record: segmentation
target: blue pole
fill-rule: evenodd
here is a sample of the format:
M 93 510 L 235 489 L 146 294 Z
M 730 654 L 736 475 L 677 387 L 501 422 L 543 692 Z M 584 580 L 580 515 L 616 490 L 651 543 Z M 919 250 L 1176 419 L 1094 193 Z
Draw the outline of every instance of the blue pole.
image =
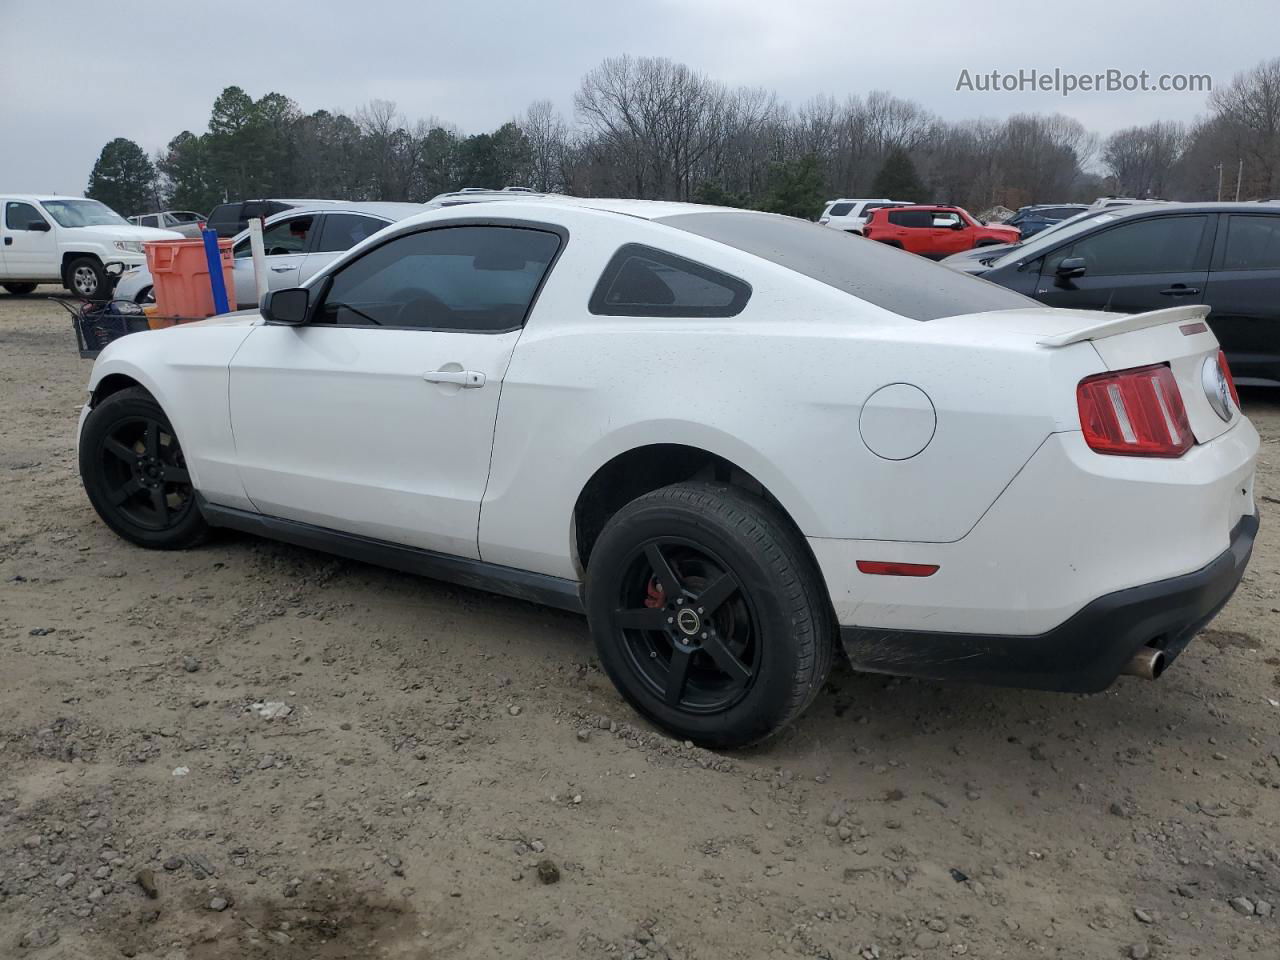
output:
M 209 272 L 215 314 L 223 314 L 229 312 L 229 306 L 218 245 L 218 235 L 214 229 L 204 229 L 202 233 Z

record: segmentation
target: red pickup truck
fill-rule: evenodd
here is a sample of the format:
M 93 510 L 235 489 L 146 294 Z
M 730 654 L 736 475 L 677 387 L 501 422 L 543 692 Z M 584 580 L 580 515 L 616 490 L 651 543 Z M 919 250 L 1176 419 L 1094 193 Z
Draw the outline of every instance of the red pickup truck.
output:
M 976 220 L 965 209 L 948 205 L 912 205 L 874 209 L 870 214 L 861 232 L 864 237 L 934 259 L 984 246 L 1019 242 L 1021 235 L 1017 228 L 985 225 Z

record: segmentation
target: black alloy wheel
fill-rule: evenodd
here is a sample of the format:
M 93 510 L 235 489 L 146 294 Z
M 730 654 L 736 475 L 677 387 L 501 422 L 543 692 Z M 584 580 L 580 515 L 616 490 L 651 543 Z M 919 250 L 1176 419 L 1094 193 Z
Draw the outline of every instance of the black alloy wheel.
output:
M 689 481 L 654 490 L 629 502 L 609 519 L 591 549 L 586 576 L 586 610 L 603 667 L 624 698 L 643 715 L 680 738 L 711 747 L 732 748 L 759 741 L 781 730 L 814 699 L 829 670 L 834 648 L 834 620 L 822 578 L 801 535 L 777 506 L 729 484 Z
M 668 705 L 693 713 L 712 713 L 731 707 L 747 693 L 759 664 L 759 647 L 752 611 L 736 577 L 719 557 L 683 538 L 666 537 L 651 541 L 634 551 L 612 620 L 636 674 Z
M 193 545 L 205 536 L 206 526 L 196 501 L 195 491 L 179 440 L 166 415 L 150 394 L 140 388 L 131 388 L 109 396 L 91 411 L 85 423 L 80 442 L 80 464 L 82 480 L 93 505 L 106 524 L 127 539 L 144 546 L 161 549 L 175 549 Z

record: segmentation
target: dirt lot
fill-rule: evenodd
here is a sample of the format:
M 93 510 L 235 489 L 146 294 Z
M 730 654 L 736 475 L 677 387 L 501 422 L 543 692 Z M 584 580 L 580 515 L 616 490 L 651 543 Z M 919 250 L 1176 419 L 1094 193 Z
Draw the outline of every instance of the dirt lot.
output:
M 558 612 L 253 539 L 228 536 L 178 556 L 142 552 L 113 537 L 90 510 L 77 479 L 73 432 L 90 364 L 75 357 L 66 316 L 41 298 L 0 297 L 0 957 L 330 958 L 575 957 L 597 958 L 1280 957 L 1280 465 L 1280 396 L 1252 393 L 1244 401 L 1265 439 L 1258 488 L 1264 528 L 1248 577 L 1223 615 L 1158 684 L 1129 679 L 1088 698 L 891 680 L 838 672 L 799 725 L 759 750 L 719 756 L 671 741 L 636 719 L 599 671 L 584 621 Z

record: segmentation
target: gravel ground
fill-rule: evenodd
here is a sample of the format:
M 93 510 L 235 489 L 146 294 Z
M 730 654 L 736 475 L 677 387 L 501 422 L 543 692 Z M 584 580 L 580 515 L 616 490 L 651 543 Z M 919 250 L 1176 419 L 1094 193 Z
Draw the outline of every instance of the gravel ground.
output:
M 1280 394 L 1248 393 L 1244 404 L 1265 438 L 1258 487 L 1264 529 L 1247 578 L 1226 610 L 1158 684 L 1126 678 L 1101 695 L 1072 696 L 891 680 L 837 670 L 825 692 L 796 727 L 759 749 L 720 756 L 672 741 L 637 720 L 600 673 L 583 619 L 270 542 L 226 535 L 191 553 L 145 553 L 115 538 L 92 513 L 77 479 L 73 432 L 90 364 L 77 359 L 64 313 L 41 297 L 0 299 L 0 957 L 55 958 L 587 958 L 1280 957 L 1280 550 Z

